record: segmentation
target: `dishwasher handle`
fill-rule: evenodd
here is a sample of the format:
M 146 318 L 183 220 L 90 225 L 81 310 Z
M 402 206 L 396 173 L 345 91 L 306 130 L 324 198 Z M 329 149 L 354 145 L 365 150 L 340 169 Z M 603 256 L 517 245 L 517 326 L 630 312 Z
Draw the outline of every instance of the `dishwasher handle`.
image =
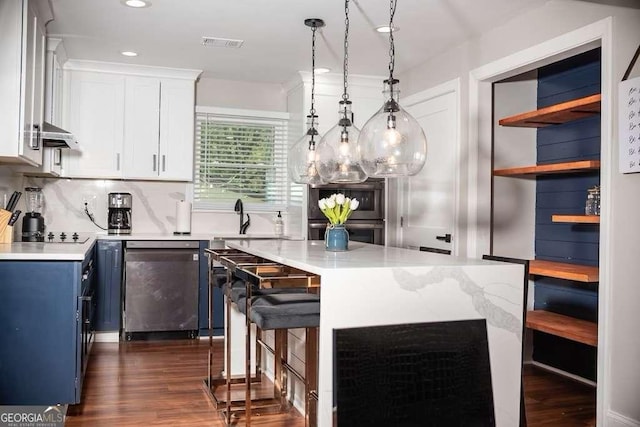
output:
M 169 263 L 176 262 L 199 262 L 199 252 L 194 250 L 174 249 L 129 249 L 125 251 L 124 259 L 125 263 L 136 262 L 165 262 Z
M 195 249 L 199 249 L 199 241 L 185 240 L 167 240 L 163 241 L 147 240 L 132 240 L 126 242 L 126 249 Z

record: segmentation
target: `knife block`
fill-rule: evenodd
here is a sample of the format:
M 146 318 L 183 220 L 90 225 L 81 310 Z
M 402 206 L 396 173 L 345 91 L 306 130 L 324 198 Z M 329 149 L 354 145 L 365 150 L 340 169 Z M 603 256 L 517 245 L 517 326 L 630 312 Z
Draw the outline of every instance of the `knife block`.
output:
M 0 243 L 13 243 L 13 227 L 8 225 L 9 220 L 12 214 L 12 212 L 2 209 L 0 209 Z
M 0 233 L 0 244 L 9 244 L 13 243 L 13 226 L 9 226 L 7 225 L 2 233 Z

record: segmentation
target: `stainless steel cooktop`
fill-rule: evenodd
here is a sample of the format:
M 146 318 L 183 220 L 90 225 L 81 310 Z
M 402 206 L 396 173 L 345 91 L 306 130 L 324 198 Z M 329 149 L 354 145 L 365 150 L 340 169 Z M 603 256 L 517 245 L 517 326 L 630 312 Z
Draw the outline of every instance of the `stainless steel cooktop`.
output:
M 49 232 L 45 234 L 44 239 L 44 243 L 85 243 L 90 237 L 90 235 L 86 233 L 68 232 L 62 232 L 58 231 L 56 232 Z

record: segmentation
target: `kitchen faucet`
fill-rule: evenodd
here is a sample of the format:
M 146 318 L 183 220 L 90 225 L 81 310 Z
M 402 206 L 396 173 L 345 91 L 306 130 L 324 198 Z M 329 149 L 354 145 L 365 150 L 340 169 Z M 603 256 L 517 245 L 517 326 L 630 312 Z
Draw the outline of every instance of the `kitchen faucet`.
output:
M 241 199 L 237 199 L 234 209 L 236 213 L 240 214 L 239 223 L 240 227 L 239 228 L 239 234 L 246 234 L 246 230 L 250 225 L 250 217 L 248 213 L 247 216 L 247 221 L 243 223 L 244 212 L 243 209 L 243 203 Z

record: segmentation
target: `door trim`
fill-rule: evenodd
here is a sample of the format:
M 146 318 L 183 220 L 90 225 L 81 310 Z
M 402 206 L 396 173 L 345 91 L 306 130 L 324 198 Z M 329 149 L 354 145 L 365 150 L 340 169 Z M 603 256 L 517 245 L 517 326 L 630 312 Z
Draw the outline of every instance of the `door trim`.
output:
M 610 247 L 611 202 L 608 195 L 614 172 L 612 150 L 613 125 L 612 120 L 612 96 L 614 89 L 613 68 L 612 17 L 611 16 L 472 70 L 469 74 L 469 108 L 468 125 L 469 129 L 468 152 L 468 225 L 467 257 L 480 258 L 482 253 L 488 253 L 490 238 L 488 224 L 482 223 L 483 218 L 489 218 L 491 200 L 482 200 L 479 196 L 490 191 L 491 173 L 478 173 L 491 170 L 490 157 L 492 130 L 492 84 L 496 81 L 526 72 L 601 46 L 601 185 L 604 197 L 602 202 L 599 257 L 600 261 L 600 282 L 611 284 Z M 597 375 L 598 379 L 596 413 L 598 425 L 604 425 L 606 414 L 605 408 L 610 401 L 609 383 L 610 377 L 608 326 L 610 322 L 611 286 L 604 286 L 599 288 L 598 327 L 598 360 Z
M 459 215 L 461 203 L 460 195 L 461 171 L 460 165 L 461 153 L 461 107 L 460 78 L 456 78 L 420 92 L 413 94 L 402 99 L 401 104 L 407 110 L 413 106 L 418 104 L 454 92 L 455 106 L 453 110 L 455 127 L 453 145 L 454 143 L 454 175 L 453 180 L 454 196 L 453 229 L 451 230 L 452 238 L 452 254 L 457 255 L 460 247 L 458 238 L 461 234 L 460 232 Z M 395 242 L 399 242 L 401 237 L 401 232 L 400 215 L 393 219 L 393 224 L 395 228 Z M 402 195 L 401 187 L 398 181 L 401 181 L 396 179 L 396 200 L 399 204 L 399 199 Z M 428 157 L 429 138 L 427 134 L 427 155 Z M 386 207 L 390 206 L 389 200 L 385 200 Z M 390 218 L 390 212 L 387 212 L 387 218 Z

